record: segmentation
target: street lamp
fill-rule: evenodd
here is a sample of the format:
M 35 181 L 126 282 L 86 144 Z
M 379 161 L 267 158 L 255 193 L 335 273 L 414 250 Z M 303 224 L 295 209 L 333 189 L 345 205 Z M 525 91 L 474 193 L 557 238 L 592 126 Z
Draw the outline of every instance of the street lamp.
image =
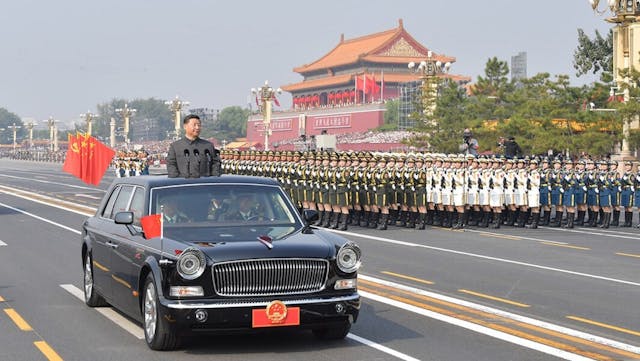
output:
M 34 125 L 33 121 L 29 121 L 26 125 L 27 130 L 28 128 L 29 134 L 29 149 L 31 150 L 33 147 L 33 131 Z
M 50 136 L 49 137 L 49 148 L 50 152 L 57 150 L 57 140 L 54 145 L 54 141 L 55 139 L 54 137 L 55 127 L 56 129 L 55 124 L 59 120 L 55 120 L 51 115 L 47 120 L 43 120 L 43 122 L 46 122 L 49 129 Z
M 13 132 L 13 152 L 15 153 L 16 149 L 17 141 L 16 143 L 17 133 L 17 129 L 19 129 L 22 127 L 20 126 L 16 126 L 16 125 L 14 122 L 11 127 L 10 125 L 8 128 L 11 128 Z
M 170 110 L 175 113 L 174 132 L 174 139 L 176 140 L 180 138 L 181 130 L 180 120 L 181 116 L 181 110 L 186 106 L 190 105 L 190 102 L 181 100 L 180 101 L 179 96 L 175 96 L 177 97 L 171 101 L 165 101 L 165 104 L 168 105 Z
M 129 108 L 127 103 L 125 103 L 124 107 L 115 109 L 115 110 L 124 120 L 124 130 L 123 128 L 124 138 L 124 139 L 128 149 L 129 139 L 129 125 L 130 117 L 134 115 L 137 111 L 137 109 L 131 108 Z
M 415 62 L 408 63 L 408 68 L 413 71 L 421 75 L 423 88 L 423 112 L 426 113 L 432 114 L 435 109 L 435 98 L 437 97 L 439 78 L 441 75 L 447 73 L 451 67 L 451 62 L 443 62 L 435 58 L 432 51 L 428 51 L 426 59 L 421 61 L 417 66 Z
M 272 106 L 272 102 L 276 96 L 276 94 L 281 94 L 282 92 L 281 88 L 274 89 L 268 85 L 268 79 L 261 88 L 252 88 L 251 91 L 255 96 L 259 97 L 260 105 L 261 110 L 263 115 L 264 135 L 264 150 L 267 151 L 269 150 L 269 137 L 271 134 L 271 129 L 270 125 L 271 121 Z
M 600 15 L 610 12 L 613 16 L 605 19 L 606 21 L 616 25 L 613 29 L 613 60 L 614 78 L 617 85 L 624 84 L 624 102 L 629 102 L 629 94 L 628 90 L 630 86 L 629 71 L 631 68 L 640 69 L 640 54 L 632 49 L 637 49 L 640 45 L 640 39 L 632 34 L 637 34 L 640 30 L 640 5 L 637 1 L 627 0 L 622 1 L 616 0 L 608 0 L 604 9 L 600 10 L 600 0 L 588 0 L 594 12 Z M 628 141 L 630 133 L 630 119 L 623 119 L 623 134 L 620 154 L 616 156 L 622 160 L 633 158 L 630 150 Z M 615 70 L 622 69 L 622 72 Z
M 84 119 L 84 120 L 87 124 L 87 130 L 86 134 L 91 137 L 92 131 L 92 121 L 100 115 L 91 113 L 89 110 L 85 113 L 80 114 L 80 117 Z

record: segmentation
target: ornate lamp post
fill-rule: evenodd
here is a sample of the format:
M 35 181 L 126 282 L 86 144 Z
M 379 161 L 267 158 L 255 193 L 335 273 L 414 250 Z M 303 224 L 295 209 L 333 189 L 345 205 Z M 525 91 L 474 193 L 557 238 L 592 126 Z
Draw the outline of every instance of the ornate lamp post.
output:
M 615 82 L 619 85 L 624 84 L 624 102 L 629 101 L 629 94 L 630 80 L 628 76 L 630 68 L 634 68 L 640 70 L 640 54 L 636 51 L 640 46 L 640 40 L 637 35 L 640 31 L 640 5 L 637 1 L 627 0 L 608 0 L 604 9 L 600 9 L 600 0 L 589 0 L 590 5 L 595 12 L 600 15 L 607 13 L 611 13 L 612 17 L 606 18 L 606 21 L 615 25 L 613 29 L 613 65 Z M 632 154 L 629 147 L 630 119 L 623 119 L 623 135 L 620 153 L 616 157 L 622 160 L 632 158 Z M 622 73 L 617 70 L 619 69 L 625 70 Z M 635 120 L 637 124 L 637 117 Z
M 165 104 L 168 105 L 170 110 L 175 113 L 174 132 L 174 139 L 179 139 L 181 134 L 181 127 L 180 123 L 181 117 L 181 110 L 187 106 L 191 103 L 187 101 L 180 100 L 178 96 L 173 100 L 171 101 L 165 101 Z
M 29 134 L 29 149 L 31 150 L 33 147 L 33 133 L 34 123 L 31 121 L 29 121 L 26 125 L 27 130 L 28 128 Z
M 269 150 L 269 137 L 272 131 L 270 126 L 271 122 L 272 102 L 277 94 L 281 94 L 282 90 L 280 88 L 274 89 L 268 85 L 268 81 L 265 81 L 264 85 L 259 88 L 252 88 L 251 92 L 259 98 L 260 103 L 260 107 L 263 115 L 264 135 L 264 150 L 267 151 Z
M 92 123 L 95 118 L 99 116 L 98 114 L 92 114 L 89 110 L 85 113 L 80 114 L 80 117 L 84 119 L 84 120 L 87 124 L 87 130 L 86 134 L 89 136 L 93 135 L 92 134 Z
M 16 126 L 16 125 L 14 122 L 11 127 L 10 125 L 8 128 L 12 129 L 13 133 L 13 151 L 15 154 L 17 142 L 17 130 L 21 128 L 21 126 Z
M 57 146 L 57 144 L 54 145 L 54 132 L 55 124 L 57 121 L 51 115 L 48 119 L 43 121 L 43 122 L 47 122 L 47 127 L 48 125 L 50 135 L 49 138 L 49 152 L 53 152 Z
M 115 132 L 116 122 L 114 117 L 111 117 L 110 122 L 110 147 L 113 148 L 115 147 Z
M 128 136 L 129 132 L 130 117 L 134 115 L 137 111 L 137 109 L 131 108 L 129 108 L 127 103 L 126 102 L 123 108 L 114 109 L 124 120 L 124 130 L 123 128 L 125 144 L 127 144 L 127 148 L 130 141 Z
M 417 66 L 415 62 L 408 63 L 408 68 L 413 71 L 421 74 L 423 85 L 423 110 L 425 114 L 432 114 L 435 109 L 435 100 L 437 96 L 439 80 L 439 76 L 448 72 L 451 66 L 450 62 L 443 63 L 439 60 L 436 60 L 433 56 L 433 52 L 429 51 L 426 59 L 421 61 Z

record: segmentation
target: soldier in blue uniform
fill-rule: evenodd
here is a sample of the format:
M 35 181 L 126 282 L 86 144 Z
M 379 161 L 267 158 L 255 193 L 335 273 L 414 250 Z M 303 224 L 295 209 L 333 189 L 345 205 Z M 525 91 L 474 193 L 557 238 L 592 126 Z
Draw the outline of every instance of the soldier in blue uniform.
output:
M 634 200 L 634 176 L 632 172 L 632 167 L 633 165 L 631 161 L 624 161 L 624 169 L 622 172 L 620 179 L 621 194 L 620 197 L 620 206 L 625 210 L 623 227 L 631 227 L 632 225 L 633 212 Z

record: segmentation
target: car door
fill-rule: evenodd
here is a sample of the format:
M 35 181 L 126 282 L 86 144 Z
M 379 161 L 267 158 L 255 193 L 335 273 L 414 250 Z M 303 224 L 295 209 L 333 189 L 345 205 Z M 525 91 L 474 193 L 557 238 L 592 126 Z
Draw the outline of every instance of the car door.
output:
M 91 251 L 94 281 L 94 286 L 99 293 L 108 299 L 112 298 L 111 259 L 112 251 L 110 237 L 111 229 L 114 225 L 112 217 L 114 206 L 122 187 L 117 186 L 112 192 L 104 208 L 95 222 L 95 227 L 88 229 L 88 235 L 91 240 L 92 247 Z
M 129 314 L 134 314 L 139 312 L 138 297 L 138 276 L 142 261 L 144 261 L 145 256 L 144 238 L 140 235 L 136 234 L 132 235 L 125 225 L 116 225 L 117 229 L 113 236 L 113 252 L 111 260 L 113 272 L 112 277 L 113 281 L 113 288 L 112 292 L 117 303 L 123 311 Z M 126 209 L 134 214 L 134 227 L 137 231 L 141 230 L 140 220 L 143 214 L 145 199 L 145 189 L 142 187 L 135 187 L 132 193 Z

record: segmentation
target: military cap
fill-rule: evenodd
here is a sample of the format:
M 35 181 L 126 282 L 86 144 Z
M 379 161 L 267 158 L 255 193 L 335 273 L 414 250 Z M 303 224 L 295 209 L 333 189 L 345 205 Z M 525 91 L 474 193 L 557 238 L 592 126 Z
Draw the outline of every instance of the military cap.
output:
M 632 166 L 633 165 L 632 161 L 628 160 L 624 162 L 624 165 L 627 165 Z
M 553 163 L 556 164 L 556 163 L 558 164 L 562 164 L 562 161 L 558 158 L 554 158 Z

